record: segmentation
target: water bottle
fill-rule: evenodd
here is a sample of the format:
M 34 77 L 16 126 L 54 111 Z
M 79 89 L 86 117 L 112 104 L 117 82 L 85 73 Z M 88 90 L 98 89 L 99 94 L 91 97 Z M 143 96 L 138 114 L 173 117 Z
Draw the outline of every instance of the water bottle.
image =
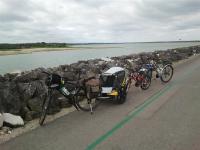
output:
M 62 87 L 61 90 L 62 94 L 66 96 L 70 95 L 70 92 L 64 87 Z

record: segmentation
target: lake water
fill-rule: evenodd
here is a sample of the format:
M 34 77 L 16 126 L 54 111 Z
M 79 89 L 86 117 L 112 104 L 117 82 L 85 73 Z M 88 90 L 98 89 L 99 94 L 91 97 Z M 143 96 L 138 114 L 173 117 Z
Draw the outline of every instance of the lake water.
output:
M 96 58 L 109 57 L 116 56 L 125 55 L 142 52 L 149 52 L 157 50 L 164 50 L 174 48 L 192 46 L 196 45 L 200 45 L 200 42 L 168 42 L 164 43 L 136 43 L 114 44 L 98 44 L 80 45 L 74 46 L 77 50 L 58 51 L 42 52 L 38 52 L 30 54 L 20 54 L 16 55 L 0 56 L 0 74 L 4 74 L 10 72 L 29 70 L 39 67 L 54 67 L 60 65 L 73 63 L 78 61 L 79 60 L 86 60 Z

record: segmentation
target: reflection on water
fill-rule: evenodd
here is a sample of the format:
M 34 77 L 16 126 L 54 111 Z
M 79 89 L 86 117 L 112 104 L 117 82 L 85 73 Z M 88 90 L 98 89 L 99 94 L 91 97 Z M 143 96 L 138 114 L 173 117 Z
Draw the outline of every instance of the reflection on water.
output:
M 169 43 L 171 42 L 167 43 L 137 43 L 115 44 L 98 44 L 82 45 L 74 46 L 78 50 L 57 51 L 44 52 L 40 52 L 29 54 L 10 55 L 8 56 L 0 56 L 0 73 L 3 74 L 9 72 L 11 72 L 21 70 L 30 70 L 39 67 L 52 67 L 57 66 L 63 64 L 69 64 L 75 62 L 79 60 L 86 60 L 94 58 L 99 58 L 109 56 L 107 57 L 125 55 L 129 54 L 142 52 L 146 51 L 163 50 L 180 47 L 185 47 L 195 45 L 200 45 L 200 42 L 177 42 Z

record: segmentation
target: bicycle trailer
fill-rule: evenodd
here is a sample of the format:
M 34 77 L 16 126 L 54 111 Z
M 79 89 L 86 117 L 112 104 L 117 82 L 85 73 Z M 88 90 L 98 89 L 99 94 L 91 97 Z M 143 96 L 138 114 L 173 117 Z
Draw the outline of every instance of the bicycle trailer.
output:
M 112 67 L 105 72 L 100 75 L 100 86 L 101 88 L 100 93 L 98 97 L 98 99 L 113 99 L 117 101 L 118 103 L 122 103 L 125 102 L 126 99 L 127 89 L 128 73 L 127 72 L 124 68 L 118 67 Z

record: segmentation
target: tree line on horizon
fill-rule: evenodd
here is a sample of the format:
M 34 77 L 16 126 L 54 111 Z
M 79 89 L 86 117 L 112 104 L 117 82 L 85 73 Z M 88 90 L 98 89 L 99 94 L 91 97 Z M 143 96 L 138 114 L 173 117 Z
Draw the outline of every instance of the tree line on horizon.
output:
M 0 49 L 1 51 L 4 50 L 21 49 L 30 48 L 62 48 L 69 47 L 69 44 L 63 43 L 50 43 L 40 42 L 38 43 L 22 43 L 12 44 L 4 43 L 0 44 Z

